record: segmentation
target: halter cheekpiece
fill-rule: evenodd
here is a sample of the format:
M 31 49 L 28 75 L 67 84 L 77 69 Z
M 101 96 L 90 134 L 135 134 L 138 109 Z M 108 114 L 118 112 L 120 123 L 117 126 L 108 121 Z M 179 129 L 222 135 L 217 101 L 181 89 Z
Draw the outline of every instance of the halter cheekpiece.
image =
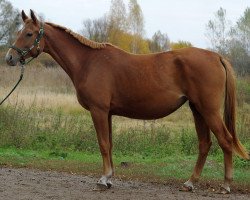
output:
M 20 59 L 20 63 L 23 65 L 28 63 L 35 58 L 40 54 L 40 43 L 42 36 L 43 38 L 44 32 L 44 28 L 42 23 L 41 22 L 39 32 L 33 44 L 30 48 L 19 48 L 13 45 L 12 45 L 9 47 L 17 51 L 20 56 L 21 56 Z M 25 58 L 24 58 L 35 46 L 37 49 L 37 55 L 33 57 L 27 62 L 25 62 Z

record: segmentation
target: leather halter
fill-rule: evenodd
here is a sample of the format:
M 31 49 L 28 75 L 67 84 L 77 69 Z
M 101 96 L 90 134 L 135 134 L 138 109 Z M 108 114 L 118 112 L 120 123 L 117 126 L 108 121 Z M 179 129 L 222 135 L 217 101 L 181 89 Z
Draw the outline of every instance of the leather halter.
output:
M 28 63 L 35 58 L 40 54 L 40 42 L 44 34 L 44 28 L 42 22 L 40 26 L 39 32 L 33 44 L 30 48 L 19 48 L 13 45 L 12 45 L 9 47 L 17 51 L 20 56 L 20 63 L 23 65 Z M 25 62 L 25 58 L 24 58 L 35 46 L 37 49 L 37 54 L 31 58 L 28 62 Z

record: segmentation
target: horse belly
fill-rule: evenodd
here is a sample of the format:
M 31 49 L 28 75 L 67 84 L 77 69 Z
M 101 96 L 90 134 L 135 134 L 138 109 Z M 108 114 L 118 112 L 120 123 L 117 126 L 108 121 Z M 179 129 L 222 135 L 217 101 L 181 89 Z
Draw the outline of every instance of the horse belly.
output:
M 154 119 L 158 119 L 166 116 L 172 113 L 180 107 L 185 103 L 187 99 L 184 95 L 180 97 L 173 98 L 155 98 L 151 100 L 146 100 L 146 99 L 142 102 L 137 102 L 135 101 L 124 105 L 111 108 L 111 112 L 112 114 L 131 118 L 138 119 L 147 119 L 149 120 Z

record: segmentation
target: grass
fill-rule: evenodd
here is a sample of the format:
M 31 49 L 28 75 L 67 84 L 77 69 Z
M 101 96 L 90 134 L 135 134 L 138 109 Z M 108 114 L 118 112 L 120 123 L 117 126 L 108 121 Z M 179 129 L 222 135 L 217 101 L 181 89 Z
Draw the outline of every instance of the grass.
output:
M 13 105 L 8 105 L 0 107 L 0 147 L 11 147 L 36 150 L 53 149 L 79 151 L 100 152 L 96 141 L 96 135 L 89 112 L 79 111 L 75 108 L 69 109 L 65 109 L 61 107 L 52 108 L 48 107 L 41 107 L 34 102 L 28 107 L 19 102 Z M 143 121 L 126 119 L 126 118 L 115 117 L 113 121 L 113 136 L 114 150 L 125 155 L 140 154 L 145 156 L 150 155 L 156 157 L 166 156 L 174 154 L 197 155 L 197 150 L 198 142 L 191 116 L 186 105 L 182 109 L 171 116 L 154 122 L 147 122 L 145 127 Z M 246 105 L 239 110 L 240 115 L 237 122 L 238 134 L 242 142 L 248 148 L 250 147 L 249 132 L 249 116 L 250 106 Z M 214 143 L 211 150 L 213 155 L 217 155 L 220 150 L 215 139 L 213 138 Z
M 60 152 L 50 151 L 39 151 L 8 148 L 0 148 L 0 165 L 15 167 L 19 167 L 34 168 L 42 170 L 53 170 L 79 174 L 99 176 L 101 173 L 101 162 L 100 155 L 96 153 L 69 151 Z M 196 160 L 196 156 L 172 155 L 160 158 L 156 158 L 149 156 L 148 157 L 137 155 L 125 156 L 121 154 L 114 154 L 114 160 L 116 176 L 117 178 L 159 182 L 166 182 L 169 180 L 173 180 L 185 181 L 190 175 Z M 203 171 L 202 178 L 204 180 L 208 179 L 211 181 L 221 181 L 224 175 L 223 172 L 222 156 L 209 156 Z M 238 162 L 241 162 L 239 158 L 235 157 L 234 162 L 235 162 L 234 181 L 236 183 L 244 184 L 246 187 L 250 187 L 250 174 L 249 172 L 250 166 L 249 162 L 239 164 Z M 128 165 L 123 165 L 122 163 L 126 163 Z

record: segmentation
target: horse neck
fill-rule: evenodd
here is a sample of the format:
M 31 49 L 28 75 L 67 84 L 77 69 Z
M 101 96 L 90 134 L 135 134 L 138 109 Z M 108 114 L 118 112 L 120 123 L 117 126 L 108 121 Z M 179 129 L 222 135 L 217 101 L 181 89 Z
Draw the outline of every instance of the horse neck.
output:
M 90 56 L 91 53 L 93 52 L 91 48 L 86 47 L 82 44 L 80 43 L 74 38 L 69 34 L 63 30 L 58 29 L 49 25 L 46 25 L 45 30 L 45 36 L 44 34 L 45 41 L 44 52 L 45 52 L 52 56 L 52 57 L 64 70 L 69 76 L 72 80 L 74 83 L 74 78 L 83 67 L 84 69 L 84 63 L 88 63 L 87 60 Z M 83 70 L 86 71 L 88 70 Z

